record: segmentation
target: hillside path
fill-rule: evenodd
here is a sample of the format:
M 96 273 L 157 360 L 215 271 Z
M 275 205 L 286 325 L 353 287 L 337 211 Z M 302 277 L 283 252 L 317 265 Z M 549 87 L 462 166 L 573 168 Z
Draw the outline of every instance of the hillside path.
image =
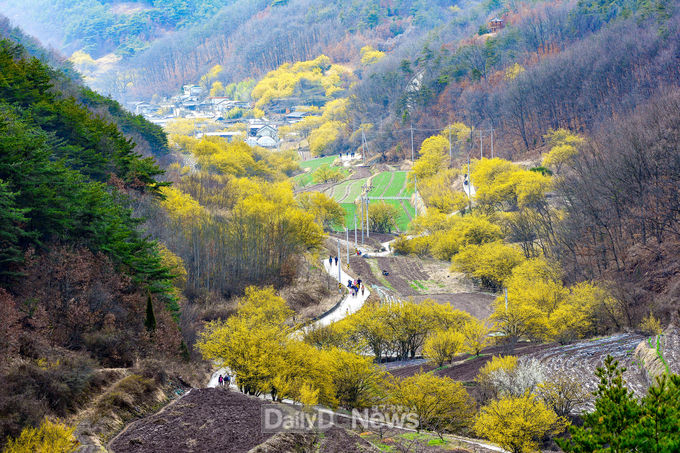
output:
M 329 325 L 332 323 L 340 320 L 347 316 L 356 312 L 361 308 L 370 295 L 370 291 L 366 286 L 363 295 L 360 290 L 354 298 L 350 293 L 337 305 L 335 309 L 329 312 L 315 322 L 313 326 L 320 327 Z M 338 260 L 338 266 L 334 264 L 330 266 L 328 260 L 323 260 L 324 269 L 338 282 L 338 267 L 342 267 L 342 260 Z M 355 280 L 347 273 L 340 268 L 340 282 L 345 288 L 348 280 Z M 362 259 L 359 256 L 354 259 Z

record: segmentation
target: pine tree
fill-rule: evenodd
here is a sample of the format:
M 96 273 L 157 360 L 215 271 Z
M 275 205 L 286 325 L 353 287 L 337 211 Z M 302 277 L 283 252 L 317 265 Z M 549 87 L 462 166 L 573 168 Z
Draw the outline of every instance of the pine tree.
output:
M 183 360 L 188 361 L 190 361 L 191 356 L 188 347 L 183 339 L 180 344 L 180 354 Z
M 26 222 L 25 214 L 28 210 L 18 208 L 15 203 L 16 193 L 10 191 L 7 183 L 0 179 L 0 278 L 5 277 L 10 277 L 17 274 L 12 269 L 22 261 L 22 252 L 19 246 L 20 239 L 25 236 L 25 232 L 21 229 L 20 224 Z
M 156 321 L 154 313 L 151 293 L 149 292 L 147 296 L 146 318 L 144 324 L 147 330 L 147 331 L 151 332 L 155 331 L 156 325 Z
M 569 441 L 557 441 L 566 452 L 576 452 L 605 451 L 616 452 L 631 451 L 626 448 L 627 441 L 630 437 L 631 429 L 638 421 L 642 414 L 641 408 L 631 391 L 626 388 L 622 375 L 626 369 L 618 366 L 618 362 L 609 356 L 605 359 L 604 366 L 597 369 L 596 374 L 600 379 L 597 389 L 594 393 L 597 398 L 595 405 L 595 412 L 583 416 L 584 423 L 582 427 L 569 427 L 573 438 Z

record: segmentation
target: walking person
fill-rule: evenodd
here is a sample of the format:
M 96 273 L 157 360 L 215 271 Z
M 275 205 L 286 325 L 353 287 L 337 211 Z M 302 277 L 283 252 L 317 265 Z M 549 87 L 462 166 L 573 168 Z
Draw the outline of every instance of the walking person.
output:
M 333 264 L 333 260 L 332 256 L 329 255 L 329 265 L 331 268 Z
M 337 267 L 338 263 L 338 258 L 336 255 L 334 261 L 335 259 L 335 264 Z
M 361 286 L 361 295 L 364 296 L 364 288 L 365 290 L 363 283 Z
M 218 380 L 219 384 L 219 386 L 223 386 L 223 377 L 220 373 Z

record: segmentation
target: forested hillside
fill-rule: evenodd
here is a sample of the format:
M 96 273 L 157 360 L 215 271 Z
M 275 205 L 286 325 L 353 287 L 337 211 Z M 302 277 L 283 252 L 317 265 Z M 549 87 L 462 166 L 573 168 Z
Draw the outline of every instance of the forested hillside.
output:
M 212 65 L 221 64 L 226 68 L 225 76 L 228 83 L 259 76 L 283 63 L 312 59 L 324 52 L 341 63 L 358 56 L 360 48 L 368 44 L 382 44 L 391 49 L 411 42 L 412 37 L 419 36 L 456 15 L 448 2 L 429 2 L 410 0 L 387 2 L 376 1 L 356 3 L 341 1 L 325 2 L 320 9 L 311 0 L 271 1 L 203 1 L 191 8 L 183 7 L 184 2 L 136 2 L 66 1 L 57 3 L 31 0 L 27 2 L 0 1 L 0 9 L 19 25 L 69 55 L 77 51 L 74 59 L 81 69 L 97 74 L 93 82 L 97 88 L 120 99 L 150 98 L 154 94 L 169 95 L 184 83 L 196 82 Z M 105 66 L 112 70 L 98 73 L 98 66 Z M 103 59 L 109 51 L 114 54 Z M 26 15 L 24 6 L 31 12 Z
M 67 416 L 80 407 L 106 383 L 106 374 L 98 373 L 97 367 L 129 367 L 138 359 L 157 353 L 175 360 L 181 356 L 181 338 L 176 321 L 179 315 L 179 300 L 172 284 L 173 274 L 165 251 L 138 229 L 141 220 L 132 215 L 132 200 L 158 199 L 165 184 L 157 179 L 163 172 L 151 158 L 143 158 L 135 149 L 135 144 L 107 117 L 127 118 L 117 104 L 73 83 L 62 74 L 29 55 L 22 46 L 3 39 L 0 43 L 0 72 L 4 81 L 0 90 L 0 217 L 0 286 L 2 337 L 0 348 L 3 390 L 0 396 L 1 436 L 16 435 L 25 425 L 37 425 L 47 415 Z M 145 135 L 145 128 L 153 127 L 140 118 L 140 126 L 128 123 L 130 133 Z M 102 109 L 102 115 L 93 114 L 88 108 Z

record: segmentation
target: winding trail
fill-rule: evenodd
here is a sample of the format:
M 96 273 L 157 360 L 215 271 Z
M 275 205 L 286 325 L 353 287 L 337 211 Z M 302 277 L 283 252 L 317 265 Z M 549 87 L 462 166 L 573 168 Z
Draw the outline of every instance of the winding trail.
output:
M 317 327 L 326 326 L 358 311 L 363 305 L 370 295 L 370 290 L 365 287 L 363 296 L 360 290 L 354 298 L 350 293 L 332 310 L 312 324 Z M 345 287 L 348 280 L 353 280 L 355 279 L 340 268 L 340 280 L 338 280 L 338 266 L 342 267 L 342 260 L 338 261 L 338 265 L 330 265 L 328 260 L 323 260 L 324 269 L 337 281 Z M 362 259 L 359 256 L 354 259 Z
M 366 287 L 363 295 L 359 292 L 354 298 L 350 293 L 344 298 L 330 311 L 311 325 L 318 327 L 326 326 L 338 321 L 349 315 L 354 313 L 361 308 L 370 295 L 370 290 Z M 218 387 L 219 383 L 219 376 L 228 373 L 228 368 L 220 368 L 213 373 L 207 387 L 212 388 Z M 338 279 L 338 266 L 329 264 L 328 260 L 323 260 L 324 268 L 337 282 Z M 340 272 L 341 283 L 345 286 L 348 280 L 355 280 L 351 276 L 341 269 Z M 234 382 L 233 375 L 230 388 L 238 389 Z M 337 265 L 342 266 L 342 262 L 340 259 Z M 358 257 L 354 259 L 362 259 Z

